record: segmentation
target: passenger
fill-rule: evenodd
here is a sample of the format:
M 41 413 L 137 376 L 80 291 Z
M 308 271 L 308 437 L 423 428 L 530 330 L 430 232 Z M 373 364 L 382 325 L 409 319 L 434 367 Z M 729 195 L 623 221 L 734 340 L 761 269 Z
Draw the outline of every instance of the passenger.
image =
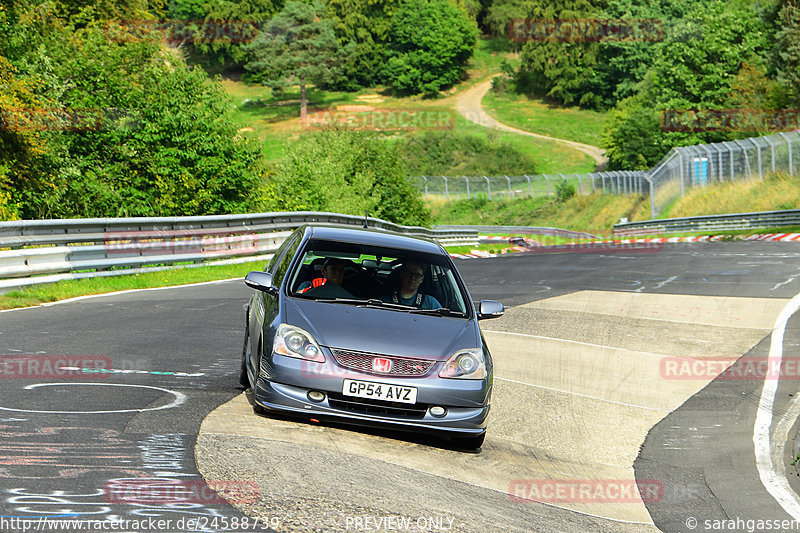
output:
M 421 294 L 418 290 L 424 278 L 424 269 L 419 263 L 408 261 L 402 264 L 399 268 L 399 287 L 390 294 L 381 298 L 382 301 L 389 303 L 396 303 L 426 309 L 438 309 L 442 307 L 440 303 L 433 296 Z
M 348 261 L 338 258 L 328 258 L 325 262 L 321 271 L 325 280 L 322 285 L 312 286 L 312 282 L 303 282 L 297 291 L 313 297 L 345 297 L 350 298 L 354 296 L 341 286 L 344 280 L 346 267 L 348 265 Z

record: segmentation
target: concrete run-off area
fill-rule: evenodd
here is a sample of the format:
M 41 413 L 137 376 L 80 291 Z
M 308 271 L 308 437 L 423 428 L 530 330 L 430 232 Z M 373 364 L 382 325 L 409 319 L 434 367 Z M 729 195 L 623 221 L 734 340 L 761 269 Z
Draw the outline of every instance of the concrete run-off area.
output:
M 735 361 L 768 335 L 786 299 L 582 291 L 512 307 L 503 318 L 481 323 L 495 361 L 495 384 L 488 436 L 480 454 L 465 453 L 429 439 L 380 431 L 350 429 L 255 415 L 244 394 L 217 408 L 203 422 L 196 445 L 198 468 L 206 479 L 256 479 L 260 489 L 258 502 L 237 505 L 246 514 L 267 521 L 280 516 L 280 531 L 341 531 L 390 530 L 389 523 L 411 523 L 417 531 L 450 527 L 452 531 L 530 531 L 533 523 L 536 531 L 657 531 L 645 505 L 675 491 L 662 480 L 635 480 L 632 466 L 649 429 L 714 379 L 703 373 L 695 379 L 672 379 L 664 373 L 664 359 Z

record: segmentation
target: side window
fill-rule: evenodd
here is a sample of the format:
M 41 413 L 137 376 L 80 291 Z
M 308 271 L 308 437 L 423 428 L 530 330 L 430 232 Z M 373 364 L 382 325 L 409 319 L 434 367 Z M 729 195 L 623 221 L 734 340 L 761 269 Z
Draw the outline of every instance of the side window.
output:
M 291 262 L 295 255 L 300 243 L 301 239 L 298 237 L 288 246 L 283 255 L 279 260 L 277 268 L 273 275 L 273 282 L 274 286 L 279 287 L 282 283 Z
M 436 280 L 437 296 L 441 296 L 440 303 L 444 306 L 456 311 L 466 312 L 466 307 L 458 286 L 458 284 L 451 269 L 433 265 L 433 276 Z
M 275 276 L 278 265 L 280 264 L 285 256 L 287 251 L 300 237 L 294 232 L 283 242 L 268 264 L 266 271 L 274 275 Z

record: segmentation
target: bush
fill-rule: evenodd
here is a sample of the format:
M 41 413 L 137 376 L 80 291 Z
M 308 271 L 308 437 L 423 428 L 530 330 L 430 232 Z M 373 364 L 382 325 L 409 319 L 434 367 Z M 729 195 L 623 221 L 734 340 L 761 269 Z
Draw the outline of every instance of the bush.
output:
M 556 194 L 558 202 L 564 202 L 568 200 L 576 195 L 576 188 L 574 184 L 566 181 L 567 180 L 562 180 L 556 187 Z
M 281 202 L 278 206 L 283 209 L 299 209 L 361 215 L 368 211 L 373 216 L 397 223 L 411 225 L 430 225 L 430 214 L 423 204 L 419 191 L 414 188 L 407 178 L 404 166 L 400 160 L 396 145 L 367 133 L 332 129 L 306 135 L 286 146 L 286 155 L 280 164 L 275 178 L 276 190 Z
M 410 175 L 515 175 L 536 173 L 534 161 L 527 155 L 501 139 L 493 132 L 483 135 L 445 131 L 438 132 L 430 131 L 408 137 L 402 141 L 402 155 Z

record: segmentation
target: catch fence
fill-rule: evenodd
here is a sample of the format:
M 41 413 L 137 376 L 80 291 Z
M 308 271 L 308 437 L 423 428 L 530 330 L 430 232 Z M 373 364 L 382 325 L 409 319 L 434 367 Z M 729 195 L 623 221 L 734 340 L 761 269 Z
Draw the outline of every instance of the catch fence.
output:
M 448 200 L 486 195 L 490 199 L 549 196 L 557 196 L 560 183 L 569 183 L 574 186 L 577 194 L 584 195 L 595 193 L 622 195 L 645 195 L 651 199 L 651 218 L 655 218 L 693 187 L 702 187 L 716 183 L 764 178 L 768 173 L 785 172 L 792 176 L 799 170 L 800 130 L 765 136 L 708 144 L 672 148 L 653 169 L 645 171 L 609 171 L 579 174 L 551 174 L 503 176 L 421 176 L 409 178 L 427 198 L 438 196 Z
M 433 175 L 410 178 L 426 198 L 438 196 L 448 200 L 474 197 L 485 194 L 489 199 L 524 197 L 557 196 L 559 185 L 566 182 L 574 186 L 577 194 L 583 195 L 598 192 L 605 194 L 646 194 L 649 189 L 645 177 L 647 173 L 643 171 L 611 171 L 585 174 L 552 174 L 501 176 L 449 176 Z

